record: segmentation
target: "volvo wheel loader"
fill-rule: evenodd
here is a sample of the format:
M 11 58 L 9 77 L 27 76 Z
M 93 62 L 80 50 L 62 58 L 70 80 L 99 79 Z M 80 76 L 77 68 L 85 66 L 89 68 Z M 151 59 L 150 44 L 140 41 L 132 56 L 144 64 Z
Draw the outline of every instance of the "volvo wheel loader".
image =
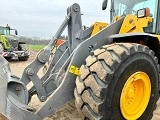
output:
M 160 41 L 160 10 L 160 1 L 156 0 L 111 0 L 110 16 L 111 20 L 111 24 L 105 27 L 100 23 L 96 23 L 90 27 L 82 30 L 82 24 L 80 6 L 76 3 L 67 8 L 67 16 L 49 44 L 37 54 L 36 58 L 25 68 L 21 78 L 14 76 L 10 70 L 8 62 L 0 55 L 0 94 L 1 98 L 0 107 L 1 119 L 22 120 L 41 120 L 47 116 L 55 113 L 58 109 L 71 100 L 75 98 L 75 104 L 83 119 L 98 120 L 137 120 L 149 120 L 153 117 L 153 112 L 156 108 L 156 103 L 159 97 L 159 70 L 160 48 L 159 39 Z M 53 47 L 66 26 L 68 26 L 68 41 L 65 42 L 58 47 L 45 74 L 40 78 L 37 74 L 39 70 L 49 59 Z M 32 98 L 31 97 L 36 94 L 40 101 L 45 103 L 38 111 L 28 105 Z M 104 0 L 102 8 L 106 9 L 108 0 Z M 25 87 L 32 81 L 33 86 L 30 88 Z

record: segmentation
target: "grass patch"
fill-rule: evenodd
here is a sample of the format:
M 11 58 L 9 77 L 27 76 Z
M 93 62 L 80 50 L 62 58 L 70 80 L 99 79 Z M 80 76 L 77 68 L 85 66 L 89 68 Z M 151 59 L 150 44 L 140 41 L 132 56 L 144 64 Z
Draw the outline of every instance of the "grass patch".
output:
M 29 45 L 29 49 L 34 51 L 38 51 L 44 48 L 46 46 L 44 45 Z

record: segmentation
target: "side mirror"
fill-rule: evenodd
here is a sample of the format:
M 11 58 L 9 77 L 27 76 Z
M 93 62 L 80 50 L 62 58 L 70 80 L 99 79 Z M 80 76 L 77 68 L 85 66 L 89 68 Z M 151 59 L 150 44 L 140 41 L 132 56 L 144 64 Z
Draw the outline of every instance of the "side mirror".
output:
M 16 29 L 15 31 L 15 35 L 18 35 L 18 31 Z
M 107 8 L 108 0 L 104 0 L 102 4 L 102 10 L 105 10 Z

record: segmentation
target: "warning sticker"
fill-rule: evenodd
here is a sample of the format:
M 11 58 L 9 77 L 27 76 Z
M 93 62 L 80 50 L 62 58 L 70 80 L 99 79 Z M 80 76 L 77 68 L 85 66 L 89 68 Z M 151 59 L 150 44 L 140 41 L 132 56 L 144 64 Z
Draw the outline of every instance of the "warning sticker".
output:
M 78 76 L 80 75 L 80 71 L 78 67 L 71 65 L 69 71 L 69 72 Z

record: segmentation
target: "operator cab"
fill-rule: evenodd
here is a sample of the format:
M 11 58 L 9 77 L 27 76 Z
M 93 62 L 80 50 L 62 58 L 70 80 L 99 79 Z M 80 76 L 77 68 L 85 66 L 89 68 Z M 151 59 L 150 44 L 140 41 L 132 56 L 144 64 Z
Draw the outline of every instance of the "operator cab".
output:
M 0 26 L 0 35 L 10 35 L 10 31 L 9 28 Z
M 8 35 L 6 36 L 13 34 L 11 33 L 15 32 L 15 35 L 18 35 L 18 31 L 15 29 L 11 29 L 9 25 L 8 27 L 8 23 L 6 27 L 0 26 L 0 35 Z M 12 30 L 13 32 L 11 32 Z
M 111 0 L 111 8 L 110 12 L 111 10 L 110 16 L 111 16 L 110 20 L 111 24 L 117 16 L 120 17 L 125 16 L 129 14 L 132 14 L 137 15 L 137 11 L 141 10 L 145 8 L 149 8 L 150 12 L 150 15 L 148 16 L 153 18 L 153 22 L 148 26 L 145 32 L 153 33 L 157 33 L 157 25 L 159 25 L 158 18 L 159 11 L 158 10 L 159 6 L 158 8 L 160 2 L 157 1 L 159 0 Z

